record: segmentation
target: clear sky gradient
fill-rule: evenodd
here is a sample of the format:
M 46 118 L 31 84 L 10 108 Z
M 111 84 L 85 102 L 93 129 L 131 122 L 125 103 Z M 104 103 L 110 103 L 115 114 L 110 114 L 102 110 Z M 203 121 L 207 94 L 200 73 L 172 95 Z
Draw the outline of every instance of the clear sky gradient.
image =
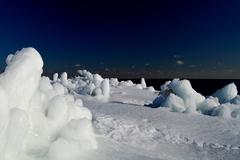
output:
M 175 77 L 194 78 L 240 78 L 240 8 L 240 1 L 223 0 L 196 0 L 188 1 L 184 0 L 146 1 L 96 1 L 20 1 L 8 1 L 0 1 L 0 65 L 3 69 L 5 65 L 5 58 L 8 54 L 13 53 L 21 48 L 31 46 L 37 49 L 42 55 L 45 62 L 45 74 L 51 74 L 54 72 L 66 71 L 72 73 L 79 69 L 87 69 L 93 72 L 100 72 L 105 76 L 125 78 L 137 78 L 143 76 L 149 78 L 171 78 Z

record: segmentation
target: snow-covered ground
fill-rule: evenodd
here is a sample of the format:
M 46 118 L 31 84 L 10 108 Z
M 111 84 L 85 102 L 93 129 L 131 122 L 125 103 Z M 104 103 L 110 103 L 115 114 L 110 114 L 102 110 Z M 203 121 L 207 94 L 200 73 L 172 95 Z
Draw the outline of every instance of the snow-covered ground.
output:
M 96 134 L 98 135 L 99 149 L 104 156 L 104 159 L 165 159 L 174 160 L 213 159 L 217 160 L 222 159 L 238 159 L 240 155 L 240 124 L 238 120 L 232 119 L 226 119 L 219 117 L 213 117 L 200 114 L 187 114 L 171 112 L 166 108 L 152 108 L 141 106 L 143 101 L 148 102 L 154 99 L 156 95 L 147 91 L 141 90 L 141 94 L 138 94 L 140 90 L 132 87 L 117 88 L 113 87 L 110 102 L 100 102 L 88 98 L 82 97 L 85 105 L 92 111 L 94 118 L 93 122 Z M 136 105 L 135 102 L 141 102 Z M 92 155 L 100 154 L 101 153 L 96 153 Z
M 232 83 L 215 92 L 212 96 L 205 97 L 195 91 L 188 80 L 175 79 L 164 84 L 157 91 L 152 87 L 147 87 L 145 80 L 141 78 L 141 84 L 134 84 L 130 81 L 119 82 L 115 78 L 105 79 L 97 74 L 93 74 L 85 70 L 78 71 L 79 76 L 70 79 L 65 72 L 60 75 L 54 74 L 53 79 L 41 76 L 43 64 L 40 54 L 34 48 L 25 48 L 13 55 L 9 55 L 6 60 L 7 66 L 4 72 L 0 76 L 0 156 L 0 160 L 108 160 L 159 160 L 163 159 L 170 160 L 238 160 L 240 156 L 240 98 L 236 86 Z

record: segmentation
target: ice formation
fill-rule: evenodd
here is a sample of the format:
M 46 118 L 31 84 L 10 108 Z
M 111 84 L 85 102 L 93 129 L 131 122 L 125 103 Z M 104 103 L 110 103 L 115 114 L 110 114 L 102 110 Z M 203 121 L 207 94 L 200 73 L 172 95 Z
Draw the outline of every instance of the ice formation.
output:
M 97 144 L 92 127 L 91 121 L 92 117 L 91 113 L 87 108 L 83 107 L 82 103 L 80 99 L 75 100 L 73 96 L 68 94 L 68 90 L 63 86 L 68 85 L 68 82 L 66 74 L 61 75 L 61 80 L 62 84 L 58 83 L 58 76 L 54 75 L 54 83 L 52 84 L 48 77 L 41 77 L 43 64 L 40 54 L 33 48 L 24 48 L 13 55 L 9 55 L 6 60 L 7 66 L 5 70 L 0 76 L 0 97 L 1 101 L 0 112 L 0 160 L 22 160 L 35 159 L 40 157 L 51 160 L 66 160 L 79 157 L 87 151 L 97 148 Z
M 192 112 L 190 113 L 196 112 L 196 109 L 199 104 L 205 100 L 205 97 L 195 91 L 188 80 L 183 80 L 175 79 L 171 82 L 167 82 L 163 85 L 161 87 L 162 91 L 161 89 L 159 96 L 154 100 L 152 105 L 153 107 L 162 106 L 166 106 L 172 108 L 173 111 L 180 112 Z M 176 107 L 173 107 L 171 103 L 175 103 L 173 104 L 179 103 L 179 106 L 173 105 Z M 170 101 L 169 99 L 170 97 Z M 167 100 L 167 104 L 166 102 Z
M 150 106 L 154 108 L 159 107 L 168 107 L 171 111 L 175 112 L 192 113 L 201 113 L 207 115 L 214 116 L 218 116 L 226 118 L 240 118 L 240 96 L 236 94 L 238 93 L 236 85 L 233 83 L 227 85 L 221 89 L 217 90 L 212 96 L 206 97 L 195 91 L 192 87 L 190 81 L 184 80 L 175 79 L 167 82 L 165 84 L 161 85 L 159 94 L 153 101 L 152 105 Z
M 147 86 L 144 78 L 141 78 L 141 84 L 143 88 L 147 88 Z
M 109 79 L 105 79 L 103 78 L 98 74 L 93 74 L 85 70 L 78 70 L 79 76 L 72 78 L 73 79 L 68 79 L 67 74 L 66 72 L 62 73 L 61 76 L 60 80 L 57 77 L 58 74 L 54 74 L 54 78 L 53 83 L 57 83 L 60 81 L 60 83 L 68 89 L 68 91 L 78 94 L 85 95 L 87 95 L 95 97 L 100 100 L 105 100 L 107 101 L 110 96 L 110 83 Z
M 121 87 L 119 88 L 126 87 L 132 87 L 137 88 L 142 90 L 142 89 L 146 90 L 150 92 L 155 92 L 155 89 L 151 86 L 147 87 L 146 83 L 144 78 L 141 78 L 141 83 L 139 84 L 134 84 L 131 80 L 123 81 L 119 82 L 117 78 L 103 78 L 101 75 L 97 74 L 93 74 L 90 72 L 86 70 L 79 70 L 77 71 L 79 75 L 73 78 L 69 79 L 68 80 L 67 74 L 66 72 L 62 73 L 59 80 L 58 75 L 56 72 L 53 76 L 53 83 L 60 83 L 65 87 L 72 93 L 88 96 L 90 96 L 94 97 L 99 100 L 104 101 L 108 101 L 110 97 L 110 93 L 111 87 Z
M 238 93 L 236 85 L 233 83 L 227 85 L 221 89 L 218 90 L 212 95 L 219 98 L 220 103 L 224 103 L 228 102 L 237 96 Z

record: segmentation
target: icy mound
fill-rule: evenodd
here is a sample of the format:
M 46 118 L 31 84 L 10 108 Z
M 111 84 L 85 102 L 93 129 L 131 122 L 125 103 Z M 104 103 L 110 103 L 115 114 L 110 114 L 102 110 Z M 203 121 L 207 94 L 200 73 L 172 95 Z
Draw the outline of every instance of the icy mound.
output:
M 165 84 L 161 86 L 161 90 L 159 95 L 153 102 L 152 106 L 154 107 L 165 106 L 170 107 L 173 111 L 180 112 L 196 112 L 196 109 L 199 104 L 205 100 L 205 97 L 195 91 L 188 80 L 184 80 L 174 79 L 173 81 L 169 82 L 169 81 L 165 83 Z
M 142 90 L 146 90 L 150 92 L 155 92 L 155 90 L 153 86 L 150 86 L 148 87 L 144 78 L 141 78 L 141 82 L 140 84 L 136 84 L 134 83 L 130 80 L 118 82 L 117 85 L 113 85 L 116 87 L 117 86 L 121 88 L 126 87 L 132 87 Z
M 78 70 L 79 76 L 76 77 L 71 79 L 68 79 L 67 73 L 65 72 L 61 74 L 60 78 L 59 78 L 57 73 L 56 72 L 53 76 L 53 83 L 60 83 L 65 87 L 71 92 L 78 94 L 85 95 L 90 95 L 102 100 L 108 100 L 108 99 L 110 95 L 110 84 L 109 79 L 105 78 L 107 79 L 102 78 L 99 74 L 93 74 L 85 70 Z
M 66 160 L 79 157 L 88 150 L 97 148 L 97 145 L 91 123 L 92 116 L 89 110 L 83 107 L 81 99 L 75 100 L 73 96 L 69 95 L 65 87 L 61 84 L 57 82 L 52 85 L 48 77 L 41 77 L 43 62 L 39 53 L 34 48 L 25 48 L 15 54 L 16 55 L 9 55 L 6 60 L 7 66 L 4 73 L 0 74 L 0 97 L 1 101 L 0 110 L 0 160 L 24 160 L 40 158 L 52 160 Z M 66 79 L 66 75 L 63 75 L 63 81 L 67 82 Z
M 218 98 L 220 102 L 220 103 L 224 103 L 228 102 L 237 96 L 238 93 L 236 85 L 233 83 L 227 85 L 221 89 L 217 90 L 213 95 L 214 97 L 218 97 Z
M 151 107 L 155 108 L 160 107 L 165 107 L 169 108 L 172 112 L 191 113 L 201 113 L 207 115 L 214 116 L 218 116 L 226 118 L 240 118 L 240 99 L 237 93 L 238 93 L 236 85 L 233 83 L 227 85 L 221 89 L 216 91 L 212 96 L 205 98 L 202 94 L 198 93 L 192 88 L 191 83 L 187 80 L 183 80 L 175 79 L 172 81 L 168 81 L 160 87 L 161 89 L 158 97 L 156 97 L 151 105 Z
M 147 87 L 146 83 L 144 78 L 141 78 L 141 83 L 139 84 L 134 84 L 131 80 L 119 82 L 117 78 L 110 78 L 112 79 L 107 78 L 103 79 L 101 75 L 97 74 L 93 74 L 89 72 L 86 70 L 78 70 L 78 72 L 79 76 L 69 79 L 68 78 L 67 73 L 65 72 L 61 74 L 60 79 L 57 72 L 53 76 L 53 83 L 60 83 L 65 87 L 72 93 L 77 94 L 88 96 L 92 96 L 102 101 L 108 101 L 110 97 L 110 93 L 111 87 L 121 87 L 119 88 L 126 87 L 132 87 L 137 88 L 142 90 L 146 90 L 150 92 L 155 92 L 155 89 L 151 86 Z

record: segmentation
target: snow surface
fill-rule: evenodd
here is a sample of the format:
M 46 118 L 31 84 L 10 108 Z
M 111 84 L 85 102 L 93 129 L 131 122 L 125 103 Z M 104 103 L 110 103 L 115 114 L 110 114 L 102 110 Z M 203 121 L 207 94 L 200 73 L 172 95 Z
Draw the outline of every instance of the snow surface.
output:
M 6 58 L 7 67 L 0 77 L 0 156 L 0 160 L 108 160 L 160 160 L 164 159 L 171 160 L 219 160 L 223 159 L 238 160 L 240 156 L 240 98 L 236 86 L 232 83 L 216 91 L 213 95 L 205 97 L 192 88 L 190 81 L 177 79 L 167 82 L 160 87 L 160 91 L 156 91 L 152 86 L 148 87 L 143 77 L 140 84 L 135 84 L 131 81 L 119 81 L 115 78 L 104 78 L 97 74 L 93 74 L 85 70 L 79 70 L 77 77 L 69 78 L 65 71 L 61 74 L 55 73 L 52 80 L 47 77 L 41 76 L 43 64 L 40 54 L 34 48 L 25 48 Z

